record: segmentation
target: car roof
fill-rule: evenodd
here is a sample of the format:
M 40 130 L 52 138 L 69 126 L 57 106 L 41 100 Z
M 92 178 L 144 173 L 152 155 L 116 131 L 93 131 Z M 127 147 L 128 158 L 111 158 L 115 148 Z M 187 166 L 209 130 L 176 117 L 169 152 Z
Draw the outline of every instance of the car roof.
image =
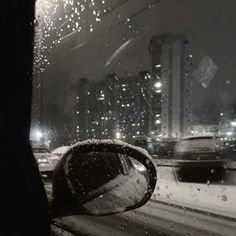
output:
M 60 146 L 62 147 L 58 147 L 53 150 L 52 149 L 52 153 L 63 153 L 69 149 L 71 147 L 69 146 Z

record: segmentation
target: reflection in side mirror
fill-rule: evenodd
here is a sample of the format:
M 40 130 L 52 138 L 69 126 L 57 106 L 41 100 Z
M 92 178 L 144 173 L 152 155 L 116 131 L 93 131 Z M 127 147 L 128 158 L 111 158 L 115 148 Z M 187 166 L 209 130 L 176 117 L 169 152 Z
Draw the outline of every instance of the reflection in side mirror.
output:
M 144 205 L 150 198 L 155 188 L 156 180 L 156 170 L 148 153 L 144 150 L 122 142 L 113 141 L 103 141 L 86 141 L 73 146 L 62 158 L 55 171 L 53 182 L 53 212 L 55 216 L 61 215 L 74 214 L 104 215 L 127 211 Z

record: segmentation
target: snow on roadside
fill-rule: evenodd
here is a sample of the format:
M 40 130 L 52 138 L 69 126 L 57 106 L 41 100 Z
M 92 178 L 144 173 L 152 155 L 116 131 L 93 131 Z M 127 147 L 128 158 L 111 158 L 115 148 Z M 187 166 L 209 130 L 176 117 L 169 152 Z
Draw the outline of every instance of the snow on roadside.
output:
M 212 213 L 231 217 L 236 218 L 236 203 L 235 199 L 236 193 L 236 186 L 234 185 L 214 184 L 209 182 L 207 183 L 192 183 L 182 182 L 176 181 L 174 168 L 169 167 L 157 167 L 158 182 L 157 183 L 156 189 L 151 199 L 154 200 L 165 202 L 169 204 L 174 204 L 190 208 L 206 211 L 206 213 Z

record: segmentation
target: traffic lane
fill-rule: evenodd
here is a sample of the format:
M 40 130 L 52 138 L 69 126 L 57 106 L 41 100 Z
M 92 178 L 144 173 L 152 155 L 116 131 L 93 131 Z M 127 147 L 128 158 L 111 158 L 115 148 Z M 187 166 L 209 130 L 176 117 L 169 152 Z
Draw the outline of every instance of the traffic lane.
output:
M 218 236 L 234 236 L 236 231 L 236 220 L 223 218 L 219 216 L 214 216 L 207 213 L 203 214 L 196 211 L 178 207 L 170 206 L 157 202 L 150 201 L 145 205 L 138 209 L 120 214 L 108 216 L 102 216 L 98 217 L 92 216 L 73 216 L 65 217 L 55 220 L 61 225 L 65 227 L 69 227 L 73 232 L 80 233 L 84 235 L 100 235 L 105 236 L 116 235 L 123 236 L 132 235 L 141 236 L 146 235 L 155 236 L 159 235 L 166 236 L 168 235 L 173 236 L 183 235 L 188 236 L 200 236 L 198 235 L 207 236 L 211 235 Z

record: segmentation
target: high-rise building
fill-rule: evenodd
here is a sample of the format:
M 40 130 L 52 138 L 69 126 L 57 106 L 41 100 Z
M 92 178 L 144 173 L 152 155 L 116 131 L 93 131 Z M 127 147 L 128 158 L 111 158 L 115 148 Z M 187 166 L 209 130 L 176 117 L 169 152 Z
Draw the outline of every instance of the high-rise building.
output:
M 150 50 L 152 61 L 152 69 L 153 75 L 159 80 L 159 84 L 156 86 L 161 86 L 161 116 L 160 120 L 161 124 L 161 133 L 163 138 L 179 138 L 189 134 L 190 129 L 191 115 L 191 74 L 192 56 L 190 52 L 189 43 L 187 39 L 181 34 L 164 33 L 166 34 L 157 35 L 153 36 L 150 42 Z
M 74 114 L 76 114 L 76 136 L 75 140 L 84 140 L 89 138 L 106 139 L 104 138 L 114 139 L 114 138 L 123 140 L 128 142 L 133 143 L 136 138 L 141 137 L 152 137 L 157 131 L 160 132 L 160 126 L 155 115 L 158 115 L 156 111 L 156 105 L 153 109 L 154 100 L 156 92 L 154 86 L 155 80 L 148 71 L 141 71 L 138 76 L 120 77 L 114 74 L 107 75 L 105 79 L 98 81 L 90 81 L 87 79 L 79 79 L 73 86 L 76 98 L 76 102 L 73 109 L 75 110 Z

